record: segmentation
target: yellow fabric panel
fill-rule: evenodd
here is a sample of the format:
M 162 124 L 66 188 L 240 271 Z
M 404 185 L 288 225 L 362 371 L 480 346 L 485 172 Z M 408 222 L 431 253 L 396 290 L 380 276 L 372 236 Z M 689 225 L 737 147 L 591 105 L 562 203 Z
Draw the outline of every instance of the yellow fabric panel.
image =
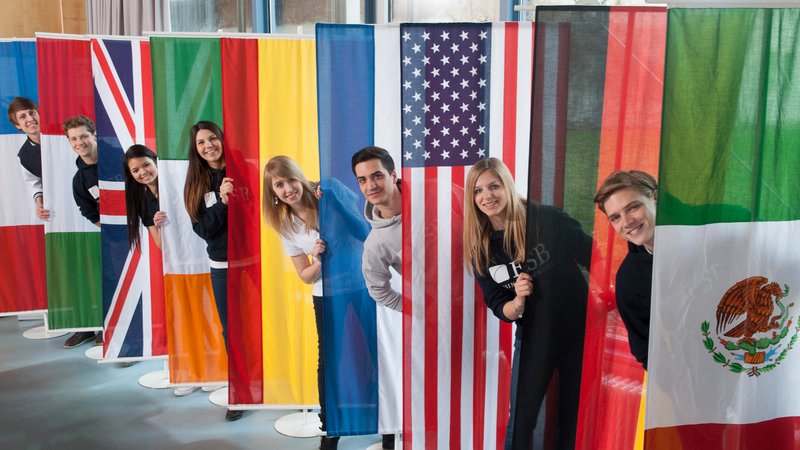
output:
M 261 234 L 262 278 L 262 326 L 264 377 L 264 404 L 314 405 L 319 403 L 316 380 L 317 360 L 317 337 L 314 318 L 311 287 L 300 280 L 289 257 L 285 255 L 277 232 L 262 221 Z M 275 155 L 286 155 L 296 160 L 308 178 L 316 181 L 319 177 L 315 52 L 314 40 L 260 39 L 259 44 L 259 62 L 260 169 L 262 174 L 267 161 Z M 263 200 L 263 175 L 260 194 Z
M 226 382 L 228 378 L 227 357 L 222 336 L 222 331 L 214 300 L 209 273 L 188 275 L 180 274 L 167 274 L 164 278 L 165 297 L 167 321 L 171 326 L 167 327 L 170 377 L 170 383 L 183 383 Z
M 634 446 L 634 450 L 642 450 L 644 447 L 644 433 L 645 421 L 646 401 L 647 379 L 647 373 L 645 372 L 642 382 L 642 390 L 635 437 Z

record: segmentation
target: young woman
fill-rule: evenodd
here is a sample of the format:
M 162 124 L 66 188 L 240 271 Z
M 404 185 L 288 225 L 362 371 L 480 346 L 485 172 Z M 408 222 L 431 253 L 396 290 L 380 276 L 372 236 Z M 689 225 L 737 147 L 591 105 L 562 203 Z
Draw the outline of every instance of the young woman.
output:
M 228 206 L 229 196 L 234 188 L 232 179 L 226 176 L 226 169 L 222 131 L 215 123 L 208 121 L 200 121 L 190 129 L 189 156 L 189 166 L 184 188 L 184 203 L 191 220 L 194 232 L 207 242 L 207 250 L 210 261 L 210 272 L 213 292 L 222 328 L 222 335 L 227 349 L 228 324 L 227 315 L 227 267 Z M 242 415 L 242 411 L 227 410 L 226 419 L 230 421 L 238 420 Z
M 144 145 L 135 144 L 126 151 L 124 160 L 125 193 L 127 209 L 128 240 L 131 247 L 139 248 L 141 240 L 140 231 L 140 222 L 147 228 L 158 248 L 162 248 L 160 230 L 167 220 L 166 212 L 159 211 L 157 155 Z
M 322 329 L 323 313 L 323 298 L 320 255 L 325 252 L 325 242 L 319 238 L 319 203 L 316 193 L 317 187 L 309 182 L 296 162 L 285 156 L 276 156 L 268 161 L 264 173 L 264 183 L 263 208 L 266 220 L 280 235 L 285 252 L 290 257 L 299 277 L 304 283 L 312 285 L 313 302 L 318 338 L 318 385 L 322 431 L 326 430 L 326 412 L 324 383 L 325 363 L 323 350 L 324 346 Z M 337 449 L 339 437 L 322 436 L 320 449 Z
M 530 448 L 537 415 L 554 371 L 559 370 L 558 423 L 558 448 L 574 448 L 577 417 L 587 285 L 577 264 L 588 266 L 591 256 L 591 239 L 583 233 L 579 223 L 555 207 L 529 204 L 514 190 L 514 182 L 507 167 L 497 158 L 488 158 L 475 164 L 468 175 L 465 192 L 472 194 L 472 201 L 466 201 L 465 210 L 464 239 L 465 265 L 475 276 L 483 292 L 486 304 L 499 319 L 517 324 L 512 367 L 510 417 L 506 435 L 505 448 Z M 528 220 L 533 221 L 532 227 L 525 227 Z M 522 347 L 523 334 L 526 345 Z

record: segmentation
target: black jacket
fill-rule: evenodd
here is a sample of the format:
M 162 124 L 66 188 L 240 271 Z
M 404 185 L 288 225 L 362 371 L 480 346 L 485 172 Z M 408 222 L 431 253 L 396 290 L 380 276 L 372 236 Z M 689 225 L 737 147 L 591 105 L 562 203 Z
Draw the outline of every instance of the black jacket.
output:
M 76 162 L 78 169 L 73 178 L 73 197 L 83 216 L 92 223 L 97 223 L 100 221 L 99 200 L 98 164 L 86 164 L 81 157 L 77 157 Z
M 20 149 L 18 156 L 21 164 L 27 171 L 40 178 L 42 177 L 41 146 L 32 142 L 28 137 Z
M 652 278 L 653 256 L 642 246 L 637 246 L 628 242 L 628 254 L 619 267 L 616 278 L 616 298 L 618 310 L 628 332 L 629 343 L 631 352 L 638 361 L 647 369 L 649 332 Z
M 210 190 L 213 194 L 216 201 L 211 207 L 207 207 L 205 199 L 201 199 L 200 205 L 198 209 L 198 213 L 200 220 L 192 223 L 193 229 L 196 234 L 206 241 L 207 245 L 207 251 L 210 259 L 219 262 L 227 262 L 227 256 L 228 208 L 226 204 L 222 203 L 219 191 L 223 179 L 226 175 L 226 168 L 220 169 L 211 169 L 209 175 L 211 179 Z

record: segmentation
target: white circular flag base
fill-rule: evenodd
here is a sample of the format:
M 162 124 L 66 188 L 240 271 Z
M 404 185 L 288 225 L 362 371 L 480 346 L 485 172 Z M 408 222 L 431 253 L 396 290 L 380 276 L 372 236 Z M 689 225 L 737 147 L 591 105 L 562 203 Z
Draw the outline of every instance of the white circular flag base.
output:
M 218 389 L 210 393 L 208 398 L 211 403 L 218 406 L 228 407 L 228 397 L 229 393 L 227 385 L 226 387 Z
M 164 370 L 157 370 L 159 371 L 150 372 L 145 374 L 140 377 L 138 381 L 140 385 L 147 388 L 156 389 L 165 389 L 170 387 L 169 382 L 168 373 Z
M 37 340 L 49 339 L 63 336 L 69 334 L 69 332 L 57 331 L 48 331 L 45 326 L 40 326 L 38 327 L 31 328 L 23 332 L 23 336 L 28 339 Z
M 365 450 L 382 450 L 382 442 L 378 442 L 366 448 L 368 449 Z
M 103 359 L 103 345 L 95 345 L 90 348 L 86 350 L 84 354 L 87 358 L 95 360 L 99 360 Z
M 305 412 L 301 412 L 289 414 L 280 418 L 276 421 L 274 426 L 275 430 L 284 435 L 291 437 L 311 437 L 324 435 L 320 430 L 321 424 L 317 413 Z

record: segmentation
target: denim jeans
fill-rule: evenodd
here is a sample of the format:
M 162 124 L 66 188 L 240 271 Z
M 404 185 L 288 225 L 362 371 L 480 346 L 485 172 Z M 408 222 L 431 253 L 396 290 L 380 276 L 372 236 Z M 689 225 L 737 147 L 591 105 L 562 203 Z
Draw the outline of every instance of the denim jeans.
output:
M 227 351 L 228 343 L 227 335 L 228 325 L 227 291 L 227 269 L 221 269 L 211 268 L 210 271 L 213 294 L 222 328 L 222 334 Z

